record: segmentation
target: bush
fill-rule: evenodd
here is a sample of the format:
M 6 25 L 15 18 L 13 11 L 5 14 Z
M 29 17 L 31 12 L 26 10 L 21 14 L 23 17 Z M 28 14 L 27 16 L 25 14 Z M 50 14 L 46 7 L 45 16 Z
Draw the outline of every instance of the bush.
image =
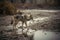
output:
M 11 15 L 16 14 L 16 9 L 14 5 L 10 2 L 4 1 L 6 2 L 1 2 L 0 5 L 0 16 L 1 14 L 6 15 Z

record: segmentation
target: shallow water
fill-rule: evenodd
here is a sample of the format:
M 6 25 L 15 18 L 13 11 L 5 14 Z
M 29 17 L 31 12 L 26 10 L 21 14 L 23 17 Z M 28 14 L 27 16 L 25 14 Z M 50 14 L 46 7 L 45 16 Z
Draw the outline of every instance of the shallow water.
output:
M 54 32 L 48 31 L 38 30 L 40 31 L 36 31 L 34 34 L 34 40 L 60 40 L 60 32 Z

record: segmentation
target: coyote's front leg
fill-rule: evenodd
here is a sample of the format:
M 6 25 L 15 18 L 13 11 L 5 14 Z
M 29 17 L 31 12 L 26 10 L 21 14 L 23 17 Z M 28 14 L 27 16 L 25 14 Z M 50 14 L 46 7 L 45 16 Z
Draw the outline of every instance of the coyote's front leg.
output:
M 22 35 L 23 33 L 23 29 L 24 31 L 23 26 L 24 22 L 22 22 Z
M 27 25 L 27 21 L 25 21 L 25 24 L 27 29 L 26 33 L 26 35 L 29 29 L 29 27 Z

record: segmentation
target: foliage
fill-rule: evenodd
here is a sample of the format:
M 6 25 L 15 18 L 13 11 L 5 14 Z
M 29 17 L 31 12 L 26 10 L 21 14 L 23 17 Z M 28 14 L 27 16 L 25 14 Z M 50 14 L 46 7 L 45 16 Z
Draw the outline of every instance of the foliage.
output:
M 16 10 L 15 6 L 10 2 L 4 1 L 5 2 L 0 2 L 0 14 L 4 14 L 2 15 L 6 14 L 4 15 L 10 15 L 15 14 Z

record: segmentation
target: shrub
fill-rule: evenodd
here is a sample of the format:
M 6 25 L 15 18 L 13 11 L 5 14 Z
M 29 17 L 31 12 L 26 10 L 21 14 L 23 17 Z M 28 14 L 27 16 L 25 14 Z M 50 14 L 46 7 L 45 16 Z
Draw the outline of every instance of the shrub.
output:
M 14 5 L 10 2 L 4 1 L 5 2 L 0 2 L 0 16 L 1 14 L 6 15 L 11 15 L 16 14 L 16 9 Z

